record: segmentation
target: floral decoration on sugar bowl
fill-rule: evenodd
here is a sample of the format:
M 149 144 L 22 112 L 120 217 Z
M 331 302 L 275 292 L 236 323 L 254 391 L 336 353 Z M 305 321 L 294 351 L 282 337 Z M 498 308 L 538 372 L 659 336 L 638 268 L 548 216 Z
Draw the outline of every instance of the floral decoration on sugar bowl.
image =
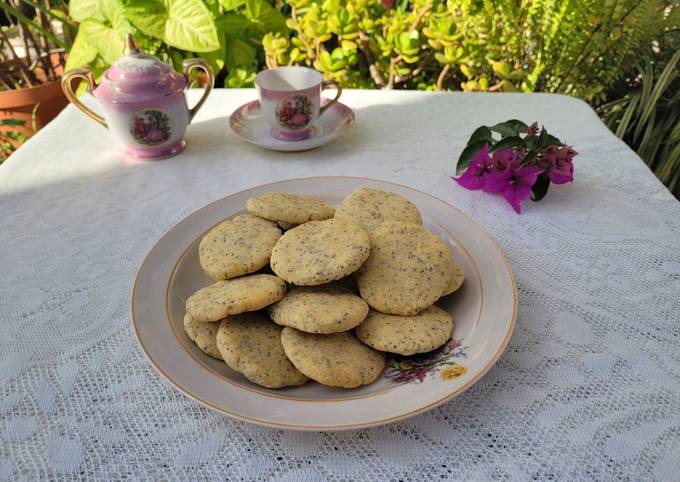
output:
M 468 347 L 461 344 L 460 340 L 450 340 L 447 344 L 434 351 L 409 357 L 395 356 L 383 375 L 393 383 L 422 383 L 429 377 L 438 376 L 443 380 L 453 380 L 462 376 L 467 372 L 467 368 L 457 362 L 467 357 L 466 351 Z
M 303 95 L 296 95 L 287 98 L 280 102 L 276 109 L 276 117 L 280 125 L 289 129 L 300 129 L 305 127 L 310 121 L 313 115 L 314 107 L 312 100 L 308 97 Z
M 544 126 L 539 129 L 537 121 L 528 127 L 524 122 L 514 119 L 490 127 L 482 126 L 476 129 L 471 136 L 458 161 L 457 172 L 461 176 L 453 178 L 460 186 L 470 190 L 478 190 L 503 196 L 518 214 L 521 213 L 522 202 L 528 198 L 538 202 L 547 194 L 550 184 L 565 184 L 573 181 L 573 158 L 578 154 L 575 150 L 547 132 Z M 494 133 L 499 134 L 501 139 L 494 138 Z
M 171 133 L 170 122 L 168 114 L 161 110 L 155 109 L 147 109 L 136 113 L 130 123 L 130 132 L 137 142 L 146 145 L 157 145 L 169 140 Z

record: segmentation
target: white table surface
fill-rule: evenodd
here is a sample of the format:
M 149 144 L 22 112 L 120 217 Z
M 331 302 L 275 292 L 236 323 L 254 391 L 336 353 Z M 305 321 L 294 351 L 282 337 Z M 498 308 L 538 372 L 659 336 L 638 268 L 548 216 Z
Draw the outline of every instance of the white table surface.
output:
M 178 157 L 160 162 L 131 165 L 119 160 L 107 132 L 71 106 L 0 167 L 0 480 L 62 479 L 273 480 L 598 479 L 677 479 L 680 473 L 680 205 L 626 145 L 614 137 L 584 102 L 563 96 L 531 94 L 431 94 L 408 92 L 346 91 L 342 98 L 358 115 L 355 128 L 331 145 L 305 153 L 273 153 L 242 143 L 227 127 L 228 114 L 255 95 L 251 90 L 215 91 L 188 131 L 189 148 Z M 158 238 L 189 213 L 218 198 L 258 184 L 287 178 L 322 175 L 366 176 L 402 183 L 431 193 L 460 207 L 489 231 L 507 253 L 518 282 L 520 307 L 517 328 L 503 357 L 481 381 L 458 398 L 426 414 L 380 428 L 340 433 L 298 433 L 252 426 L 209 411 L 171 388 L 147 363 L 131 331 L 129 309 L 131 284 L 139 264 Z M 510 118 L 543 122 L 553 134 L 572 143 L 578 151 L 574 184 L 554 187 L 541 203 L 527 202 L 524 214 L 517 216 L 502 198 L 464 190 L 449 179 L 460 151 L 473 128 Z

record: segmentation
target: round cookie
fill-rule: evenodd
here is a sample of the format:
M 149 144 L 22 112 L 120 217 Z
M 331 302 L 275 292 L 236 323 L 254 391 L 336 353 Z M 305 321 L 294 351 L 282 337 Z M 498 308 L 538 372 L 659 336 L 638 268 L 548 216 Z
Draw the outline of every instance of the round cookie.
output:
M 388 220 L 408 222 L 422 225 L 422 217 L 417 208 L 406 198 L 397 194 L 376 189 L 366 188 L 358 188 L 351 192 L 342 202 L 335 212 L 335 218 L 353 221 L 359 224 L 368 232 L 373 230 L 381 223 Z
M 183 325 L 188 337 L 196 344 L 201 351 L 214 358 L 221 360 L 223 359 L 216 345 L 216 336 L 220 323 L 218 322 L 196 322 L 187 311 L 184 318 Z
M 370 233 L 371 245 L 370 256 L 357 273 L 356 278 L 361 297 L 373 308 L 383 313 L 399 315 L 413 315 L 434 303 L 442 294 L 450 282 L 453 263 L 448 247 L 442 240 L 420 225 L 387 220 Z
M 244 214 L 222 222 L 208 232 L 199 243 L 199 261 L 204 271 L 215 280 L 228 279 L 258 270 L 268 264 L 272 249 L 282 233 L 276 223 L 248 214 Z
M 253 383 L 269 388 L 277 388 L 302 385 L 309 379 L 297 370 L 285 355 L 281 341 L 281 334 L 282 328 L 273 323 L 263 313 L 253 312 L 230 316 L 221 322 L 216 338 L 216 343 L 222 357 L 229 367 L 241 373 Z
M 284 296 L 286 288 L 284 281 L 276 276 L 267 274 L 256 274 L 233 279 L 220 281 L 199 290 L 189 297 L 186 302 L 186 308 L 196 322 L 219 321 L 227 316 L 249 311 L 256 311 L 280 300 Z
M 412 316 L 388 315 L 371 310 L 364 322 L 355 329 L 356 337 L 364 343 L 378 350 L 407 356 L 431 351 L 445 344 L 451 337 L 454 325 L 452 317 L 446 311 L 434 305 Z
M 271 268 L 280 277 L 290 283 L 305 286 L 321 285 L 339 279 L 357 270 L 368 257 L 370 249 L 370 240 L 368 234 L 358 225 L 349 221 L 337 219 L 331 219 L 322 221 L 311 221 L 296 227 L 283 234 L 274 247 L 271 258 Z
M 352 388 L 371 383 L 378 378 L 385 366 L 385 355 L 361 343 L 351 332 L 347 332 L 323 335 L 305 333 L 290 327 L 284 327 L 281 336 L 281 342 L 286 355 L 299 371 L 308 377 L 324 385 L 348 388 Z
M 248 212 L 269 220 L 274 221 L 297 225 L 312 220 L 325 220 L 333 217 L 335 210 L 331 205 L 310 196 L 284 193 L 268 193 L 248 199 L 246 205 Z
M 341 287 L 332 285 L 321 285 L 323 286 L 299 287 L 294 287 L 290 289 L 281 301 L 269 306 L 268 311 L 271 318 L 275 323 L 284 326 L 289 326 L 308 333 L 326 334 L 347 331 L 359 325 L 367 315 L 369 308 L 365 301 L 358 296 Z
M 451 274 L 450 280 L 447 286 L 442 295 L 442 296 L 446 296 L 458 290 L 462 284 L 464 280 L 465 276 L 464 271 L 458 266 L 454 264 Z

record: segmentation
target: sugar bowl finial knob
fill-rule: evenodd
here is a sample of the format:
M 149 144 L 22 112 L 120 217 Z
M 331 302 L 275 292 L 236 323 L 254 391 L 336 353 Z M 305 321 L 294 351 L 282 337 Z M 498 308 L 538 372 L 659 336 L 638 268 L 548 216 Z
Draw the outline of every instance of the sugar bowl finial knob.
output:
M 123 51 L 123 55 L 126 56 L 143 53 L 137 44 L 136 41 L 131 33 L 127 33 L 125 38 L 125 42 Z
M 87 67 L 69 70 L 62 78 L 62 87 L 67 98 L 88 116 L 109 129 L 118 142 L 125 157 L 137 159 L 157 159 L 170 157 L 180 152 L 186 144 L 184 137 L 187 127 L 212 90 L 214 77 L 211 67 L 202 59 L 195 58 L 184 61 L 182 74 L 178 73 L 169 65 L 143 52 L 129 32 L 125 37 L 123 55 L 111 65 L 102 77 L 99 86 L 95 83 L 92 73 Z M 190 86 L 189 73 L 194 67 L 204 71 L 207 79 L 203 96 L 193 108 L 188 109 L 184 91 Z M 87 91 L 98 100 L 104 116 L 100 116 L 80 101 L 73 91 L 72 82 L 75 78 L 85 79 L 88 86 Z

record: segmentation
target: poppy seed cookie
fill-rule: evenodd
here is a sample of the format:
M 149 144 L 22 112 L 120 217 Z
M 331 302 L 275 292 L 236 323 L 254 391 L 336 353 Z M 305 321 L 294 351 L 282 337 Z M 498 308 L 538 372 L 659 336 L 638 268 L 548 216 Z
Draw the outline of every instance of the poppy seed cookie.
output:
M 272 320 L 279 325 L 292 327 L 305 332 L 325 334 L 341 332 L 349 330 L 360 324 L 367 315 L 369 308 L 365 301 L 358 296 L 343 288 L 332 285 L 324 285 L 309 287 L 294 287 L 290 289 L 281 301 L 269 306 L 268 311 Z
M 262 274 L 256 274 L 233 279 L 220 281 L 199 290 L 189 297 L 186 302 L 186 308 L 196 322 L 204 322 L 220 320 L 228 315 L 233 315 L 248 311 L 256 311 L 280 300 L 285 294 L 285 284 L 283 280 L 274 275 Z
M 263 218 L 273 221 L 287 223 L 283 225 L 295 225 L 307 222 L 307 221 L 328 219 L 333 217 L 335 210 L 332 206 L 311 196 L 275 192 L 273 193 L 268 193 L 248 199 L 246 205 L 248 212 Z
M 222 356 L 217 348 L 216 341 L 216 335 L 219 328 L 219 322 L 196 322 L 187 311 L 184 318 L 183 325 L 188 337 L 196 344 L 201 351 L 214 358 L 222 360 Z
M 282 233 L 276 223 L 248 214 L 244 214 L 222 222 L 208 232 L 199 243 L 199 261 L 204 271 L 215 280 L 228 279 L 256 271 L 268 264 L 272 249 Z
M 363 323 L 355 329 L 356 335 L 360 341 L 378 350 L 407 356 L 431 351 L 446 343 L 451 337 L 453 329 L 453 320 L 449 313 L 438 307 L 433 305 L 412 316 L 387 315 L 372 310 Z
M 297 370 L 285 355 L 281 341 L 281 334 L 282 328 L 270 321 L 264 314 L 257 312 L 250 312 L 231 316 L 221 322 L 216 338 L 216 343 L 223 358 L 229 367 L 241 373 L 253 383 L 269 388 L 277 388 L 302 385 L 309 379 Z
M 335 212 L 335 218 L 348 220 L 356 222 L 369 232 L 376 228 L 380 223 L 390 220 L 408 222 L 422 225 L 422 217 L 417 208 L 406 198 L 397 194 L 376 189 L 366 188 L 358 188 L 351 192 L 342 202 Z
M 330 334 L 311 334 L 302 332 L 286 326 L 281 333 L 281 342 L 286 355 L 299 371 L 308 377 L 324 385 L 348 388 L 352 388 L 371 383 L 380 376 L 385 365 L 385 357 L 383 353 L 375 350 L 362 343 L 350 332 Z
M 446 296 L 458 290 L 462 284 L 464 280 L 465 276 L 464 271 L 458 266 L 454 264 L 451 274 L 450 280 L 447 286 L 442 295 L 442 296 Z
M 420 225 L 387 220 L 370 233 L 371 251 L 369 257 L 356 274 L 357 282 L 361 297 L 373 308 L 383 313 L 401 315 L 413 315 L 434 303 L 443 293 L 450 281 L 453 262 L 448 247 L 442 240 Z
M 368 234 L 358 225 L 349 221 L 337 219 L 331 219 L 322 221 L 311 221 L 296 227 L 283 234 L 274 247 L 271 258 L 271 268 L 280 277 L 290 283 L 303 286 L 308 286 L 324 284 L 341 278 L 356 271 L 369 256 L 370 242 Z

